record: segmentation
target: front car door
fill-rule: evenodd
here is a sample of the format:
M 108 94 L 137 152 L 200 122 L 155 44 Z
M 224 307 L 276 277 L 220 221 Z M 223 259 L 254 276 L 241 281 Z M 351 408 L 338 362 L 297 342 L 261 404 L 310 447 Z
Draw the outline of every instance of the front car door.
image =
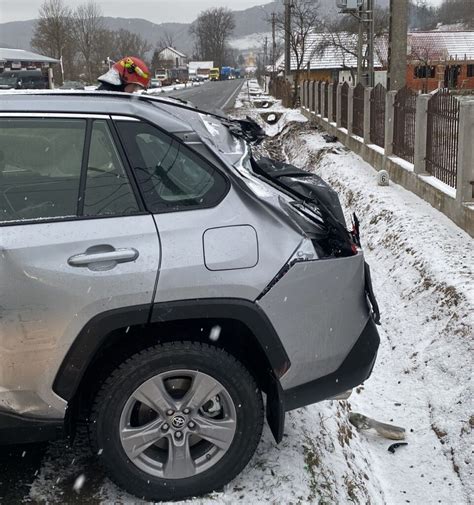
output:
M 2 114 L 0 121 L 0 409 L 33 416 L 62 417 L 67 403 L 51 391 L 54 378 L 63 359 L 79 332 L 94 316 L 110 310 L 133 306 L 150 306 L 155 288 L 160 258 L 160 246 L 153 217 L 143 209 L 133 181 L 127 170 L 107 116 L 24 114 Z

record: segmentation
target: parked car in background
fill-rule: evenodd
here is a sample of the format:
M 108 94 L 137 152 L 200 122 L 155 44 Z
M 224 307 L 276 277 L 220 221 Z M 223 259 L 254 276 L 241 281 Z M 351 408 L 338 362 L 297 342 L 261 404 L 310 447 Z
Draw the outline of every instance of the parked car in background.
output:
M 66 90 L 83 90 L 85 89 L 85 85 L 84 83 L 80 81 L 76 81 L 66 80 L 59 88 L 59 89 Z
M 348 231 L 338 196 L 320 177 L 284 163 L 252 155 L 252 145 L 264 134 L 255 123 L 216 117 L 172 99 L 130 94 L 65 92 L 61 93 L 3 93 L 0 106 L 0 443 L 24 443 L 74 435 L 76 425 L 88 426 L 92 449 L 116 484 L 142 499 L 157 501 L 181 499 L 221 489 L 245 467 L 259 444 L 265 415 L 277 444 L 283 439 L 285 412 L 338 395 L 360 384 L 370 376 L 380 342 L 376 326 L 379 314 L 356 226 Z
M 152 78 L 150 82 L 150 88 L 158 88 L 162 86 L 162 81 L 158 78 L 154 77 L 156 78 Z
M 49 89 L 49 82 L 48 77 L 38 70 L 31 71 L 25 70 L 19 70 L 17 71 L 5 71 L 0 74 L 0 89 Z

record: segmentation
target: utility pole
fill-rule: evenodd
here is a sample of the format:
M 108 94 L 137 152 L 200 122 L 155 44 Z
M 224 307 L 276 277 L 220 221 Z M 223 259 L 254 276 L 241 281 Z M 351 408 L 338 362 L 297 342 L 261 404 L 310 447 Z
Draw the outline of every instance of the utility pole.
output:
M 284 14 L 285 18 L 285 76 L 288 78 L 291 74 L 291 0 L 284 0 L 285 10 Z
M 268 62 L 267 58 L 268 54 L 268 38 L 269 37 L 265 36 L 264 45 L 264 70 L 266 73 L 266 69 Z
M 367 15 L 367 42 L 368 46 L 367 50 L 368 56 L 368 73 L 367 84 L 370 88 L 374 86 L 374 0 L 367 0 L 367 7 L 366 11 Z
M 276 70 L 276 14 L 274 11 L 272 14 L 272 67 L 273 73 L 275 76 Z
M 407 64 L 407 41 L 408 19 L 408 0 L 390 0 L 390 21 L 389 44 L 389 63 L 387 85 L 387 90 L 398 90 L 405 86 L 406 82 Z
M 357 54 L 357 83 L 361 83 L 362 81 L 363 46 L 364 38 L 364 34 L 363 11 L 363 7 L 361 6 L 358 10 L 358 31 Z

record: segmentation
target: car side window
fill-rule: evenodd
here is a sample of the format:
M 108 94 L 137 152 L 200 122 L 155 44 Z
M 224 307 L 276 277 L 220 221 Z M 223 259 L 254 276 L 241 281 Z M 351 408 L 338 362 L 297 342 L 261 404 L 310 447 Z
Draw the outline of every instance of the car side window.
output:
M 135 173 L 149 211 L 156 213 L 185 210 L 198 207 L 212 207 L 219 203 L 227 191 L 228 183 L 225 177 L 211 165 L 206 162 L 184 145 L 149 124 L 135 121 L 118 121 L 116 124 L 130 162 Z
M 0 118 L 0 225 L 20 221 L 38 221 L 65 218 L 131 215 L 140 211 L 138 204 L 106 121 L 98 120 L 91 121 L 90 145 L 86 146 L 87 119 L 70 118 Z M 89 154 L 84 158 L 85 150 Z
M 95 120 L 92 128 L 90 148 L 87 166 L 87 175 L 83 213 L 87 216 L 128 215 L 139 212 L 138 205 L 123 165 L 120 159 L 106 120 Z
M 38 118 L 1 118 L 0 123 L 0 223 L 20 220 L 38 220 L 76 216 L 81 174 L 82 157 L 84 148 L 86 125 L 86 119 Z

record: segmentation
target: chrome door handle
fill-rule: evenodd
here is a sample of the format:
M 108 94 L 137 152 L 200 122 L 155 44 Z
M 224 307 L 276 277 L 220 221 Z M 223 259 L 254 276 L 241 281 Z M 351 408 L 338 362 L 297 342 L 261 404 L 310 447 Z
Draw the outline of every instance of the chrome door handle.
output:
M 75 267 L 81 267 L 96 263 L 110 262 L 111 263 L 122 263 L 135 261 L 138 257 L 140 253 L 135 249 L 131 248 L 129 249 L 119 249 L 103 252 L 88 252 L 70 257 L 68 260 L 68 265 Z

